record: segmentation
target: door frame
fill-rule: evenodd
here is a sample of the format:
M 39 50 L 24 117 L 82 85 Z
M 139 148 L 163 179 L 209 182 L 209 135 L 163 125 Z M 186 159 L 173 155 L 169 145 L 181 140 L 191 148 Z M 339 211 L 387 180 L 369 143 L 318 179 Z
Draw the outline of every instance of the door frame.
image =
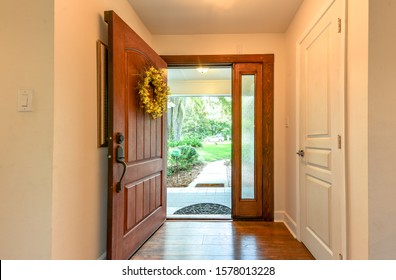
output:
M 274 221 L 274 54 L 256 54 L 254 55 L 162 55 L 161 57 L 168 65 L 168 67 L 177 66 L 207 66 L 214 65 L 218 66 L 227 65 L 231 65 L 235 63 L 261 63 L 263 68 L 263 88 L 263 133 L 268 137 L 263 137 L 263 152 L 266 156 L 263 157 L 263 215 L 262 220 L 267 221 Z
M 340 16 L 341 24 L 341 42 L 340 59 L 339 63 L 340 67 L 339 71 L 340 73 L 340 111 L 340 129 L 342 136 L 342 161 L 340 182 L 342 182 L 341 188 L 342 197 L 340 197 L 341 205 L 341 253 L 343 259 L 348 259 L 347 242 L 347 211 L 346 178 L 346 135 L 345 131 L 346 125 L 346 118 L 345 120 L 346 108 L 346 51 L 347 27 L 347 0 L 328 0 L 319 11 L 296 42 L 296 93 L 295 97 L 296 102 L 295 106 L 296 114 L 296 130 L 295 134 L 296 140 L 296 144 L 295 151 L 299 151 L 301 146 L 300 139 L 300 117 L 301 119 L 300 104 L 299 100 L 301 96 L 300 88 L 301 72 L 300 70 L 301 66 L 301 54 L 302 56 L 301 44 L 322 17 L 336 1 L 341 1 L 341 11 Z M 297 155 L 295 159 L 296 169 L 295 173 L 296 198 L 296 208 L 297 212 L 296 219 L 296 238 L 300 241 L 302 240 L 301 217 L 302 213 L 301 208 L 301 199 L 302 201 L 300 182 L 300 159 Z

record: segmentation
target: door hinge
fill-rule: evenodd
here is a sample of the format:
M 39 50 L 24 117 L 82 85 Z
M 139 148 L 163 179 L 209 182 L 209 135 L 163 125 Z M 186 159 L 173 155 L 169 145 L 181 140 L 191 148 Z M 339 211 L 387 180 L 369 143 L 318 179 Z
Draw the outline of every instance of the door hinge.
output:
M 342 139 L 340 135 L 338 135 L 338 148 L 341 149 L 342 147 Z
M 342 22 L 341 18 L 338 18 L 338 33 L 341 33 L 342 29 Z

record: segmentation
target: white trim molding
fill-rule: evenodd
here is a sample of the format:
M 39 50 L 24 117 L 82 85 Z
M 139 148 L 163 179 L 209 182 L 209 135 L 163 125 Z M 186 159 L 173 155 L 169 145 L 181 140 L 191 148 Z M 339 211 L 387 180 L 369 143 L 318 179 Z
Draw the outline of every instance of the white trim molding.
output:
M 298 239 L 300 241 L 297 237 L 297 223 L 284 211 L 275 211 L 274 214 L 274 221 L 277 222 L 283 222 L 294 238 Z

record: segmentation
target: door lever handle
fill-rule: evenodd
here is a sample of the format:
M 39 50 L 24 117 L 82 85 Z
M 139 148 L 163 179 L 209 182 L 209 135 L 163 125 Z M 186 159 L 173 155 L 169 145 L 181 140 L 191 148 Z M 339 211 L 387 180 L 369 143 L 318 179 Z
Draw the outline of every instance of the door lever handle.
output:
M 126 171 L 127 165 L 125 161 L 123 160 L 125 159 L 124 155 L 124 151 L 121 145 L 118 145 L 116 151 L 116 159 L 117 163 L 119 163 L 123 165 L 123 171 L 120 180 L 117 182 L 116 187 L 116 191 L 117 193 L 121 191 L 121 184 Z
M 299 150 L 296 154 L 300 156 L 300 157 L 304 157 L 305 154 L 304 150 Z

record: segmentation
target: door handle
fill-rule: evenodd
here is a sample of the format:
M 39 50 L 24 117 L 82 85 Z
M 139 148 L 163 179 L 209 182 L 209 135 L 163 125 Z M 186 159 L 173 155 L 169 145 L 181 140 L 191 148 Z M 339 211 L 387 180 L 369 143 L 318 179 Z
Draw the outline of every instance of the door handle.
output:
M 118 144 L 116 150 L 116 159 L 117 163 L 119 163 L 123 165 L 123 171 L 120 180 L 117 182 L 116 187 L 116 191 L 117 193 L 121 191 L 121 187 L 122 181 L 126 172 L 127 165 L 125 161 L 124 150 L 121 144 L 124 140 L 124 135 L 123 137 L 122 133 L 117 133 L 116 140 Z
M 304 157 L 305 154 L 304 150 L 299 150 L 296 154 L 300 156 L 300 157 Z

